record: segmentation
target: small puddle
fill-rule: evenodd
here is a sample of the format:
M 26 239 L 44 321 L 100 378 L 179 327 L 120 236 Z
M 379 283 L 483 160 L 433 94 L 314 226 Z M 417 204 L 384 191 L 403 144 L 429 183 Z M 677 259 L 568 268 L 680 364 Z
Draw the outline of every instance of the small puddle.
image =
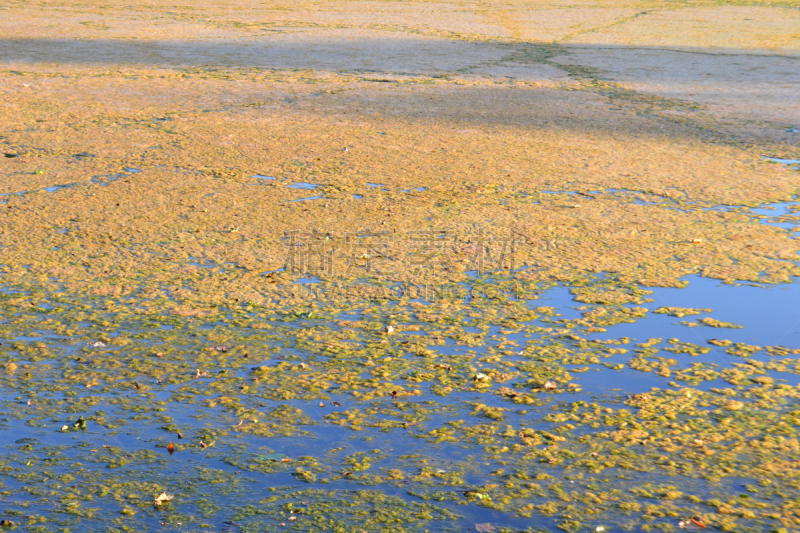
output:
M 288 201 L 290 202 L 298 202 L 315 200 L 324 198 L 323 197 L 323 195 L 317 195 L 315 196 L 302 198 L 291 200 Z
M 102 186 L 106 186 L 110 183 L 134 173 L 142 172 L 142 170 L 126 167 L 121 172 L 108 175 L 101 175 L 92 177 L 87 181 L 58 184 L 30 190 L 5 193 L 0 194 L 0 196 L 18 196 L 40 192 L 52 193 L 62 189 L 69 188 L 88 183 Z
M 800 228 L 800 202 L 794 200 L 787 202 L 779 202 L 771 204 L 765 204 L 759 207 L 729 206 L 720 206 L 704 209 L 715 211 L 736 212 L 746 214 L 757 215 L 755 218 L 761 222 L 761 223 L 791 231 Z
M 89 181 L 94 184 L 102 186 L 106 186 L 111 183 L 118 180 L 128 176 L 131 174 L 141 172 L 141 170 L 128 167 L 124 167 L 122 172 L 107 175 L 93 176 Z
M 537 191 L 542 194 L 555 195 L 561 195 L 559 194 L 568 195 L 578 195 L 578 193 L 573 191 L 555 191 L 544 190 L 540 191 Z
M 54 192 L 60 189 L 72 187 L 78 184 L 76 183 L 74 184 L 68 184 L 58 185 L 46 187 L 39 189 L 39 191 L 50 192 Z
M 308 190 L 312 190 L 317 188 L 320 184 L 316 184 L 301 182 L 293 182 L 285 186 L 289 188 Z
M 764 160 L 777 163 L 788 166 L 794 170 L 800 170 L 800 159 L 784 159 L 780 158 L 764 157 Z
M 769 204 L 765 204 L 759 207 L 733 206 L 720 206 L 706 207 L 694 202 L 683 201 L 681 205 L 688 208 L 716 211 L 738 212 L 746 214 L 759 215 L 755 217 L 762 223 L 791 231 L 800 227 L 800 203 L 794 197 L 792 201 Z M 633 205 L 660 206 L 684 212 L 689 210 L 669 205 L 677 200 L 673 198 L 661 196 L 648 192 L 625 189 L 606 189 L 590 191 L 586 193 L 572 191 L 537 191 L 542 194 L 582 196 L 589 200 L 598 199 L 599 195 L 610 195 L 616 198 L 629 200 Z M 800 163 L 800 160 L 773 160 L 785 164 Z M 654 200 L 647 200 L 648 195 Z
M 55 192 L 61 189 L 73 187 L 87 182 L 74 182 L 76 183 L 59 184 L 31 190 L 25 191 L 21 191 L 5 193 L 0 194 L 0 196 L 20 196 L 28 194 L 32 194 L 38 192 L 46 192 L 50 193 Z
M 295 284 L 300 284 L 304 285 L 309 284 L 314 284 L 319 283 L 321 282 L 320 278 L 319 278 L 315 276 L 311 276 L 313 277 L 304 278 L 300 278 L 294 281 Z

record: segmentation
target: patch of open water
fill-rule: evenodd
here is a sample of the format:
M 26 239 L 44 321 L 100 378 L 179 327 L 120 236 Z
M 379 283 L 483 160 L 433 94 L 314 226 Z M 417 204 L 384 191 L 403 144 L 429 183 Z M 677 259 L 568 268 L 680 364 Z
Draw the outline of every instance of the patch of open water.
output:
M 764 160 L 781 164 L 786 165 L 790 168 L 794 170 L 800 170 L 800 159 L 786 159 L 778 158 L 764 157 Z
M 0 197 L 5 196 L 18 196 L 40 192 L 53 193 L 63 189 L 75 187 L 80 185 L 91 184 L 103 186 L 107 186 L 108 184 L 128 176 L 142 171 L 138 169 L 127 167 L 123 167 L 122 172 L 104 175 L 93 176 L 89 180 L 55 185 L 24 191 L 5 193 L 0 194 Z
M 286 185 L 286 187 L 290 188 L 308 190 L 312 190 L 318 188 L 319 184 L 308 183 L 304 182 L 293 182 Z

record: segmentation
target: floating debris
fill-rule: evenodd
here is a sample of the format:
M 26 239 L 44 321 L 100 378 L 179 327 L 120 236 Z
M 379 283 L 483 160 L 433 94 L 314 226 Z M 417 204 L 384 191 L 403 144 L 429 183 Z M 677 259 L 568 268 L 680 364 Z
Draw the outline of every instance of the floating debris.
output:
M 154 498 L 154 507 L 158 507 L 173 500 L 173 496 L 166 493 L 167 492 L 163 492 Z

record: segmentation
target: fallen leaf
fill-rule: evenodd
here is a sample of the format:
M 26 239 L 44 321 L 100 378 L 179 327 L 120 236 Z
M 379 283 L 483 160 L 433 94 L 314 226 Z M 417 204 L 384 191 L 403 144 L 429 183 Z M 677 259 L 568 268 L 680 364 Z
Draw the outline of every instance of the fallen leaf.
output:
M 701 529 L 705 529 L 706 527 L 705 525 L 700 518 L 696 517 L 689 518 L 691 523 Z
M 163 504 L 172 500 L 174 496 L 168 494 L 164 492 L 161 493 L 161 494 L 155 497 L 154 502 L 154 506 L 157 507 Z
M 705 524 L 697 517 L 693 517 L 688 520 L 679 522 L 679 528 L 684 529 L 691 531 L 698 531 L 706 528 Z

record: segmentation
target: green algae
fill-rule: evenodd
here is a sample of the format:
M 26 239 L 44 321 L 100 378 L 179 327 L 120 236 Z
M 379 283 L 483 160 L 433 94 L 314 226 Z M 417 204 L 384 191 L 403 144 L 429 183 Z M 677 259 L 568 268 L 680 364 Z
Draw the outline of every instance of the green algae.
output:
M 553 85 L 463 76 L 392 73 L 381 79 L 356 73 L 250 68 L 32 67 L 0 72 L 11 85 L 18 76 L 50 88 L 33 94 L 5 92 L 4 130 L 3 192 L 13 193 L 2 206 L 3 290 L 0 294 L 0 430 L 26 439 L 2 444 L 3 519 L 30 530 L 108 529 L 377 531 L 464 530 L 475 516 L 495 516 L 500 530 L 585 530 L 601 523 L 626 531 L 672 531 L 690 515 L 723 532 L 797 529 L 797 430 L 797 349 L 712 339 L 701 346 L 693 329 L 667 341 L 593 338 L 647 318 L 650 286 L 681 286 L 684 274 L 697 273 L 729 281 L 784 282 L 797 275 L 796 243 L 749 212 L 708 209 L 784 200 L 798 191 L 792 174 L 754 163 L 762 148 L 726 144 L 691 102 L 639 94 L 589 68 L 565 66 L 571 79 Z M 546 45 L 433 28 L 376 24 L 358 27 L 501 47 L 509 60 L 551 66 L 568 52 L 560 43 Z M 286 232 L 323 230 L 342 277 L 321 269 L 318 283 L 298 287 L 286 246 Z M 440 228 L 457 237 L 449 262 L 409 269 L 409 233 Z M 382 263 L 379 275 L 348 255 L 348 233 L 372 228 L 399 234 L 383 251 L 403 261 Z M 585 119 L 593 134 L 542 127 L 578 110 L 593 112 L 600 98 L 634 111 L 621 122 L 604 114 Z M 342 27 L 316 23 L 231 21 L 217 15 L 206 17 L 216 29 L 242 32 Z M 570 288 L 578 313 L 533 302 L 560 282 Z M 475 279 L 475 242 L 499 237 L 483 259 L 506 274 Z M 143 170 L 104 184 L 61 179 L 75 174 L 108 175 L 127 166 Z M 324 202 L 302 202 L 285 184 L 319 182 Z M 663 307 L 651 312 L 678 317 L 710 312 L 706 309 Z M 707 317 L 685 324 L 734 329 L 736 325 Z M 658 389 L 625 382 L 630 376 L 656 379 Z M 276 175 L 276 183 L 253 185 L 252 173 Z M 599 170 L 587 183 L 574 180 L 589 165 Z M 164 491 L 174 498 L 155 510 L 152 500 Z M 185 94 L 184 102 L 163 103 L 173 90 Z M 596 388 L 597 376 L 625 389 Z M 490 116 L 463 114 L 469 109 L 492 109 Z M 269 129 L 270 150 L 256 143 Z M 441 180 L 442 167 L 457 179 Z M 373 98 L 368 113 L 356 110 Z M 365 191 L 365 183 L 389 184 Z
M 382 334 L 383 303 L 360 303 L 361 333 L 352 335 L 356 322 L 338 319 L 345 308 L 334 302 L 289 320 L 265 313 L 270 329 L 223 326 L 217 317 L 239 315 L 238 307 L 218 308 L 215 316 L 174 318 L 157 312 L 134 315 L 120 307 L 100 313 L 85 304 L 50 315 L 42 305 L 13 313 L 1 326 L 6 339 L 16 338 L 12 332 L 39 314 L 53 317 L 26 340 L 2 342 L 3 388 L 18 400 L 4 399 L 5 420 L 78 441 L 59 448 L 37 442 L 23 443 L 5 457 L 5 476 L 27 495 L 41 494 L 31 483 L 42 483 L 61 504 L 53 523 L 97 520 L 101 509 L 116 508 L 118 516 L 143 521 L 155 495 L 165 490 L 177 493 L 170 505 L 172 523 L 184 520 L 198 528 L 225 509 L 180 492 L 201 480 L 224 501 L 239 490 L 231 486 L 233 470 L 253 476 L 277 476 L 275 482 L 331 486 L 325 497 L 344 497 L 344 486 L 394 487 L 435 506 L 397 515 L 381 511 L 373 524 L 414 524 L 416 520 L 468 504 L 520 516 L 554 517 L 554 527 L 577 528 L 587 516 L 599 516 L 635 530 L 665 529 L 672 519 L 694 514 L 722 529 L 755 530 L 755 524 L 791 523 L 791 517 L 769 503 L 771 494 L 791 495 L 797 490 L 785 478 L 798 442 L 793 423 L 799 390 L 771 376 L 796 375 L 799 365 L 786 348 L 734 344 L 718 347 L 731 358 L 725 365 L 681 361 L 677 356 L 702 355 L 711 349 L 678 339 L 651 339 L 629 347 L 630 339 L 588 340 L 586 330 L 643 319 L 636 307 L 610 321 L 622 309 L 595 304 L 602 313 L 584 311 L 573 327 L 541 328 L 538 323 L 559 318 L 546 308 L 523 314 L 515 305 L 494 308 L 485 323 L 498 332 L 462 342 L 463 328 L 473 328 L 471 320 L 443 320 L 472 312 L 470 306 L 399 303 L 390 311 L 397 326 L 413 321 L 393 335 Z M 607 359 L 628 357 L 628 367 L 682 384 L 625 398 L 582 393 L 581 376 L 594 369 L 615 372 Z M 746 501 L 713 498 L 711 488 L 744 478 L 767 483 Z M 191 467 L 169 484 L 153 475 L 180 457 L 217 466 L 193 473 Z M 331 453 L 308 453 L 332 428 L 343 428 Z M 77 320 L 98 325 L 90 337 L 69 337 L 63 327 Z M 314 516 L 342 528 L 330 506 L 321 505 Z M 361 437 L 387 439 L 381 448 L 358 450 Z M 149 446 L 130 448 L 125 432 L 147 439 Z M 425 450 L 424 456 L 387 450 L 396 438 L 405 450 Z M 62 433 L 62 427 L 83 419 L 85 431 Z M 251 452 L 252 441 L 270 440 L 269 449 Z M 264 509 L 243 507 L 240 516 L 262 516 Z M 360 510 L 336 510 L 360 524 Z M 267 513 L 277 521 L 294 514 L 274 510 Z M 751 357 L 767 349 L 772 357 L 765 362 Z M 699 383 L 728 383 L 704 392 Z M 173 457 L 162 449 L 170 440 L 176 444 Z M 439 344 L 438 338 L 453 340 L 456 350 Z M 423 333 L 426 343 L 405 343 Z M 124 481 L 135 474 L 141 482 Z

